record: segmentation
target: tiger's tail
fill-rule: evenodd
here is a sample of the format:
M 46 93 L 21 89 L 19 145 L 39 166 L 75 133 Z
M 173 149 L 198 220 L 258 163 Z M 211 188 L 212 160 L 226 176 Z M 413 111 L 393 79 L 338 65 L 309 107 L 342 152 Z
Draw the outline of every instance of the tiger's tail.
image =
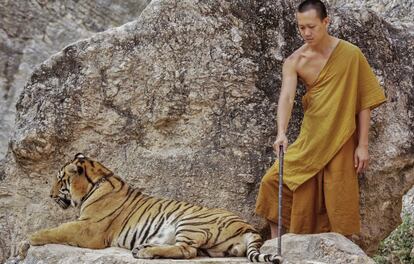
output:
M 245 235 L 245 239 L 247 250 L 247 257 L 249 261 L 254 262 L 270 262 L 275 264 L 279 264 L 282 263 L 282 257 L 280 256 L 269 254 L 262 254 L 259 250 L 263 243 L 263 241 L 260 235 L 256 233 L 246 233 Z

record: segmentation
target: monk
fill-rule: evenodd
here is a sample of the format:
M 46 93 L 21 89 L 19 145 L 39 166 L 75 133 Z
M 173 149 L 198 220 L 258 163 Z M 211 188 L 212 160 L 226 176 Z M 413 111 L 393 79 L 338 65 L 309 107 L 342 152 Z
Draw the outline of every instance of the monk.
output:
M 306 0 L 297 7 L 296 17 L 300 33 L 306 43 L 291 54 L 284 62 L 282 72 L 283 76 L 281 92 L 278 103 L 277 116 L 278 133 L 274 146 L 276 155 L 279 156 L 279 146 L 283 145 L 284 157 L 284 168 L 282 224 L 285 231 L 299 234 L 329 232 L 336 232 L 349 236 L 360 233 L 359 191 L 357 174 L 366 171 L 369 165 L 368 138 L 371 110 L 386 101 L 385 95 L 365 57 L 357 46 L 328 34 L 327 29 L 330 20 L 323 3 L 318 0 Z M 276 161 L 262 179 L 256 204 L 256 213 L 267 219 L 270 225 L 272 238 L 277 236 L 278 202 L 278 162 Z M 304 115 L 298 139 L 289 146 L 286 133 L 295 96 L 298 78 L 306 85 L 306 93 L 302 99 Z

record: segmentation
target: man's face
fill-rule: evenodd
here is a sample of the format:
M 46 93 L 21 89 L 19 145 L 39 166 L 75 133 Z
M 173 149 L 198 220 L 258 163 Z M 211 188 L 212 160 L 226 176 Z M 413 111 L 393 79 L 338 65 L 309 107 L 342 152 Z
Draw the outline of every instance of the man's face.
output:
M 318 44 L 323 37 L 327 34 L 327 26 L 329 22 L 329 18 L 327 17 L 322 20 L 319 17 L 315 9 L 311 9 L 302 13 L 298 12 L 296 14 L 297 21 L 300 33 L 302 37 L 308 45 L 312 46 Z

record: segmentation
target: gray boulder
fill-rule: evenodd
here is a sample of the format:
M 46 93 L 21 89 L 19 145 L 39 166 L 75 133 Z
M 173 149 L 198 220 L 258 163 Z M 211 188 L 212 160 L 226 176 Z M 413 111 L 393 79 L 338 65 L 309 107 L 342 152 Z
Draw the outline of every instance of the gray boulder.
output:
M 48 197 L 50 183 L 59 168 L 79 151 L 102 162 L 132 185 L 144 189 L 146 193 L 183 200 L 212 207 L 222 207 L 240 214 L 259 228 L 265 228 L 264 221 L 254 216 L 254 204 L 261 177 L 274 160 L 271 146 L 276 134 L 275 121 L 276 103 L 281 83 L 281 67 L 283 59 L 302 44 L 296 31 L 293 3 L 284 0 L 272 1 L 182 1 L 161 0 L 150 3 L 138 19 L 121 27 L 112 29 L 68 46 L 35 69 L 17 104 L 16 128 L 11 140 L 5 164 L 0 171 L 0 252 L 4 258 L 10 255 L 12 248 L 29 233 L 44 227 L 50 227 L 76 217 L 76 210 L 61 211 Z M 362 234 L 355 241 L 368 253 L 375 251 L 379 242 L 400 223 L 401 197 L 414 184 L 413 121 L 413 36 L 408 33 L 394 28 L 371 11 L 343 8 L 333 12 L 332 34 L 361 46 L 387 93 L 388 102 L 374 112 L 370 137 L 372 161 L 370 171 L 360 178 L 361 194 Z M 300 98 L 305 89 L 300 87 L 293 114 L 289 136 L 291 143 L 299 131 L 301 117 Z
M 97 32 L 101 32 L 109 28 L 119 26 L 129 21 L 135 20 L 150 0 L 129 0 L 93 1 L 78 1 L 74 0 L 60 1 L 33 0 L 29 1 L 0 1 L 0 135 L 0 159 L 3 159 L 7 151 L 8 142 L 13 131 L 16 113 L 15 105 L 22 90 L 36 65 L 42 62 L 69 44 L 81 39 L 88 38 Z
M 407 192 L 403 199 L 403 206 L 402 215 L 408 215 L 414 222 L 414 188 L 413 188 Z
M 322 234 L 303 235 L 287 234 L 282 236 L 282 255 L 284 259 L 284 264 L 305 264 L 309 263 L 328 264 L 341 264 L 345 263 L 362 264 L 374 264 L 375 262 L 365 254 L 363 250 L 356 245 L 350 240 L 339 234 L 335 233 L 324 233 Z M 277 251 L 277 239 L 269 240 L 262 246 L 261 251 L 262 253 L 273 254 Z
M 373 10 L 387 21 L 391 23 L 395 26 L 402 29 L 411 31 L 412 34 L 414 31 L 414 5 L 413 1 L 405 0 L 327 0 L 331 5 L 336 6 L 349 6 L 357 8 L 361 8 Z

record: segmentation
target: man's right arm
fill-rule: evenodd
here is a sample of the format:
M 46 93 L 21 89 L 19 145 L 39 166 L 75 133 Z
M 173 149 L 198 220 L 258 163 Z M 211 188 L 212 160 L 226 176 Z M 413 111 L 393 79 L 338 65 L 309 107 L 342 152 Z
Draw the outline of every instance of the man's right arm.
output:
M 279 146 L 283 145 L 285 152 L 288 144 L 286 133 L 291 115 L 292 110 L 295 96 L 296 92 L 297 80 L 297 76 L 296 67 L 297 59 L 292 55 L 286 59 L 283 65 L 282 74 L 282 86 L 281 91 L 278 102 L 277 114 L 277 118 L 278 134 L 274 146 L 277 156 L 279 156 Z

